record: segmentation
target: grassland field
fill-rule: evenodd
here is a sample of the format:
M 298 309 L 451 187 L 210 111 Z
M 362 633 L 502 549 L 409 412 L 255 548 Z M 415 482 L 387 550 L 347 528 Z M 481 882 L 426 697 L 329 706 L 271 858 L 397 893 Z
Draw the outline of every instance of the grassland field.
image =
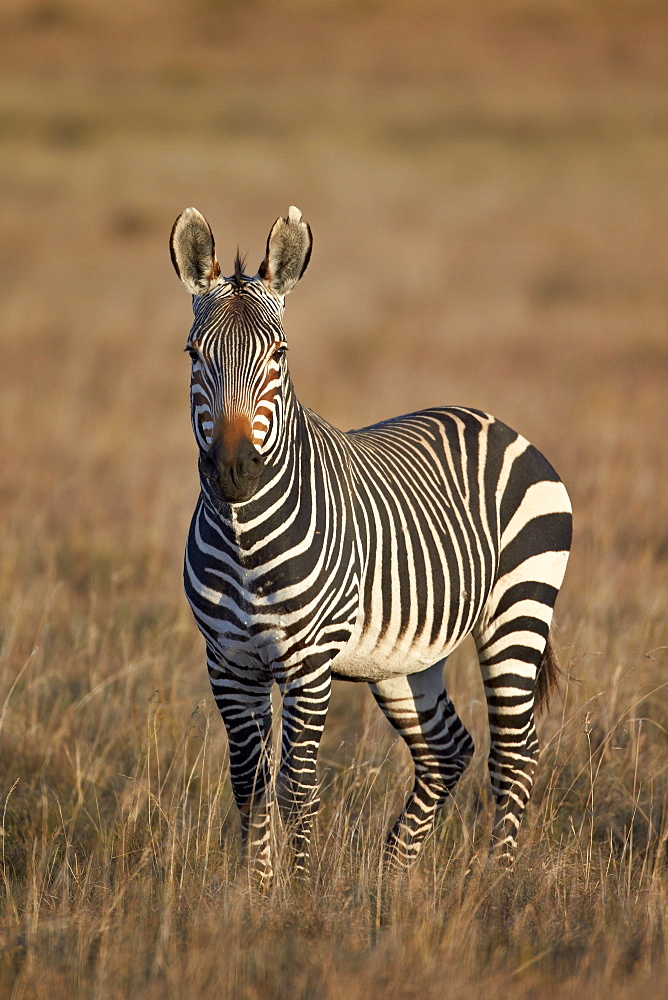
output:
M 17 0 L 0 6 L 0 922 L 0 997 L 33 999 L 318 1000 L 662 999 L 668 994 L 668 15 L 665 3 L 618 0 L 282 2 Z M 314 229 L 313 261 L 285 311 L 291 370 L 301 400 L 340 426 L 352 427 L 431 404 L 466 404 L 494 413 L 544 450 L 568 486 L 575 512 L 575 546 L 556 614 L 565 688 L 540 722 L 541 762 L 513 873 L 484 864 L 491 819 L 483 693 L 473 651 L 465 643 L 447 665 L 448 689 L 477 742 L 477 755 L 412 875 L 389 901 L 381 895 L 378 872 L 382 840 L 412 781 L 409 759 L 362 686 L 337 684 L 319 762 L 323 793 L 309 886 L 279 878 L 267 899 L 259 900 L 240 865 L 225 736 L 209 692 L 202 645 L 182 596 L 181 553 L 198 486 L 188 407 L 188 298 L 172 271 L 166 242 L 176 214 L 193 203 L 211 220 L 224 267 L 239 246 L 255 270 L 273 220 L 294 202 Z

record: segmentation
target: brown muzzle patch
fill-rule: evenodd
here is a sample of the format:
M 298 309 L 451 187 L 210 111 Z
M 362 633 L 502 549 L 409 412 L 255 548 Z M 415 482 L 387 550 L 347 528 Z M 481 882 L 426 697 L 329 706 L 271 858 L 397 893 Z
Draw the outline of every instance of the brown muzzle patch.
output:
M 220 457 L 226 465 L 231 465 L 237 453 L 239 445 L 244 438 L 253 444 L 252 426 L 247 416 L 238 414 L 228 418 L 221 415 L 216 423 L 214 431 L 214 441 L 218 440 L 220 447 Z

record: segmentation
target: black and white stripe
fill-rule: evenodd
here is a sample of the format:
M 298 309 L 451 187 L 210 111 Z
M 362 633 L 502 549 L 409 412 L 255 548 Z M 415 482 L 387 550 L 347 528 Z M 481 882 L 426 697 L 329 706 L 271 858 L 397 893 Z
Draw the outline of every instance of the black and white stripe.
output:
M 536 699 L 553 678 L 548 632 L 571 543 L 571 514 L 567 492 L 547 460 L 522 437 L 486 413 L 459 407 L 433 408 L 344 434 L 298 403 L 288 374 L 282 318 L 284 295 L 304 271 L 294 254 L 310 254 L 310 239 L 296 209 L 272 228 L 266 257 L 257 276 L 214 277 L 206 290 L 195 297 L 195 320 L 188 342 L 193 358 L 192 413 L 201 466 L 224 446 L 244 427 L 263 463 L 248 499 L 231 503 L 216 475 L 202 475 L 202 490 L 192 521 L 185 557 L 185 590 L 206 641 L 212 689 L 229 734 L 233 790 L 241 812 L 244 841 L 261 876 L 272 873 L 268 812 L 271 688 L 276 681 L 283 695 L 283 732 L 277 796 L 285 819 L 292 825 L 297 867 L 305 867 L 311 822 L 317 808 L 316 755 L 326 716 L 332 677 L 367 681 L 384 713 L 409 746 L 415 765 L 415 786 L 387 842 L 387 864 L 400 867 L 411 862 L 472 755 L 473 743 L 444 689 L 443 662 L 465 636 L 472 633 L 477 644 L 488 707 L 491 742 L 489 769 L 497 807 L 492 838 L 501 857 L 512 858 L 522 812 L 530 794 L 538 751 L 534 723 Z M 176 220 L 177 259 L 193 260 Z

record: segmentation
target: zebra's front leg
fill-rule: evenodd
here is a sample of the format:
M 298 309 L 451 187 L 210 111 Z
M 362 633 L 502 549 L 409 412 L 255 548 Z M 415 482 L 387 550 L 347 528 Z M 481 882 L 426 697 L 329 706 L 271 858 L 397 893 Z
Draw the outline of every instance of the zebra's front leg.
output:
M 242 857 L 262 885 L 267 885 L 273 876 L 271 852 L 270 823 L 268 793 L 271 777 L 271 722 L 272 718 L 271 691 L 273 680 L 270 676 L 250 674 L 226 665 L 220 665 L 209 651 L 208 666 L 212 691 L 226 728 L 229 744 L 231 782 L 234 796 L 241 818 L 241 835 Z
M 282 749 L 277 791 L 280 810 L 285 827 L 289 833 L 295 874 L 301 875 L 306 873 L 309 861 L 309 847 L 312 825 L 319 806 L 318 786 L 316 772 L 317 754 L 326 719 L 331 691 L 331 674 L 328 666 L 293 679 L 289 678 L 279 682 L 283 697 L 282 716 Z
M 474 752 L 473 740 L 458 716 L 445 690 L 443 672 L 444 660 L 426 670 L 412 675 L 396 677 L 370 685 L 374 696 L 388 719 L 407 744 L 413 760 L 415 772 L 414 787 L 386 843 L 384 868 L 390 874 L 407 869 L 416 858 L 428 833 L 432 830 L 438 811 L 451 793 Z

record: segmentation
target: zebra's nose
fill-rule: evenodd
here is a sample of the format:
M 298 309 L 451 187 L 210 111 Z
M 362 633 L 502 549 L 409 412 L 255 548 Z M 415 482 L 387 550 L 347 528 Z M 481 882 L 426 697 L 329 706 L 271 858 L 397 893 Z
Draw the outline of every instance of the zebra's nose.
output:
M 199 463 L 200 474 L 203 480 L 209 480 L 216 495 L 220 495 L 229 502 L 234 503 L 249 499 L 255 491 L 266 461 L 255 448 L 251 441 L 245 438 L 237 440 L 232 456 L 226 455 L 220 441 L 214 441 L 208 451 L 200 456 Z
M 233 480 L 238 483 L 241 480 L 258 478 L 264 467 L 265 461 L 263 457 L 256 449 L 250 440 L 246 438 L 242 438 L 239 442 L 234 458 L 230 466 L 230 473 Z

